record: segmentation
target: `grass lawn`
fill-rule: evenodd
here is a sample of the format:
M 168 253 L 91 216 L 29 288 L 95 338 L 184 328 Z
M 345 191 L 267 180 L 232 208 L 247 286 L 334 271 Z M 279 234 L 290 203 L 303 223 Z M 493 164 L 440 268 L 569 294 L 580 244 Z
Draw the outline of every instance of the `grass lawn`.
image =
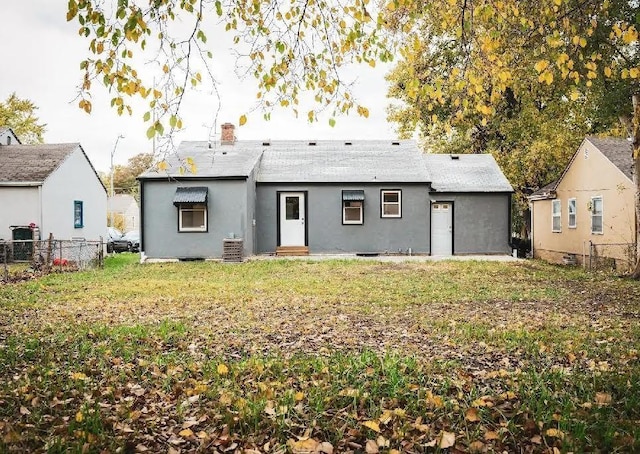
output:
M 51 275 L 41 279 L 0 286 L 0 452 L 195 452 L 297 453 L 388 452 L 636 452 L 640 451 L 640 283 L 531 261 L 514 263 L 474 262 L 385 263 L 366 261 L 259 261 L 240 264 L 190 263 L 139 265 L 132 253 L 109 257 L 103 270 Z

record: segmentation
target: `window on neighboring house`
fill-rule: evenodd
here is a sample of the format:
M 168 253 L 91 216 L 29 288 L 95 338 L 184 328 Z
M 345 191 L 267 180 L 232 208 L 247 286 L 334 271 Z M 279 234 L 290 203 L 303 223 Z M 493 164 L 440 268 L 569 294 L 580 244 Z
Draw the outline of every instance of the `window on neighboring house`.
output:
M 362 225 L 363 223 L 364 190 L 342 190 L 342 223 L 347 224 Z
M 552 232 L 561 232 L 561 200 L 552 200 Z
M 74 228 L 83 228 L 83 202 L 81 201 L 74 201 Z
M 178 205 L 179 215 L 179 232 L 202 232 L 207 231 L 207 208 L 206 204 L 192 203 L 182 203 Z
M 603 200 L 601 196 L 596 197 L 591 197 L 591 233 L 598 234 L 603 234 Z
M 381 190 L 381 217 L 386 218 L 400 218 L 402 213 L 401 208 L 401 190 Z
M 573 198 L 568 200 L 568 227 L 571 228 L 576 228 L 576 207 L 577 207 L 575 198 Z

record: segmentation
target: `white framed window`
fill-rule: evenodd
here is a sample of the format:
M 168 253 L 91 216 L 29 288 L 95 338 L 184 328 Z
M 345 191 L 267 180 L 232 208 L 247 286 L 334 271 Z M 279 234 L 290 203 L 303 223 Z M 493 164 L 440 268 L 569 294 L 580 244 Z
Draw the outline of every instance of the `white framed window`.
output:
M 576 214 L 577 212 L 577 206 L 576 199 L 572 198 L 568 200 L 568 228 L 576 228 L 577 222 Z
M 343 201 L 343 224 L 363 224 L 363 201 Z
M 445 203 L 440 202 L 438 203 L 433 203 L 432 206 L 432 211 L 448 211 L 450 207 L 450 204 L 445 202 Z
M 603 234 L 603 201 L 602 196 L 591 197 L 591 234 Z
M 561 200 L 552 200 L 552 232 L 561 232 Z
M 401 190 L 381 190 L 381 218 L 402 218 L 401 195 Z
M 182 203 L 178 205 L 179 217 L 179 232 L 203 232 L 207 231 L 207 208 L 206 204 L 188 203 Z

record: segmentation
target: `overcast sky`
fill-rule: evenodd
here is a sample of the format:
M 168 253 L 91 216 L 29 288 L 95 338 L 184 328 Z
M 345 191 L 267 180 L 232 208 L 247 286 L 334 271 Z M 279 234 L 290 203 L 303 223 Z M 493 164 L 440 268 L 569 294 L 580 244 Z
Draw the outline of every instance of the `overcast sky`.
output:
M 142 122 L 143 109 L 134 112 L 133 116 L 118 117 L 109 105 L 110 97 L 102 87 L 94 86 L 92 114 L 88 115 L 79 109 L 75 97 L 82 74 L 79 69 L 79 64 L 86 54 L 88 42 L 78 37 L 78 23 L 66 23 L 66 2 L 46 0 L 3 1 L 2 10 L 3 21 L 0 31 L 3 61 L 0 71 L 0 98 L 3 102 L 13 92 L 34 102 L 39 108 L 37 113 L 41 122 L 47 124 L 45 139 L 46 143 L 80 142 L 97 170 L 108 171 L 110 166 L 110 156 L 119 134 L 126 136 L 118 142 L 114 158 L 115 164 L 126 164 L 128 158 L 139 153 L 152 151 L 152 146 L 145 134 L 148 125 Z M 387 90 L 384 75 L 391 68 L 378 65 L 375 70 L 363 65 L 350 72 L 357 79 L 354 92 L 360 102 L 371 110 L 369 119 L 359 118 L 355 112 L 347 117 L 339 117 L 335 128 L 328 125 L 328 116 L 322 117 L 319 122 L 310 124 L 303 118 L 296 119 L 291 111 L 280 109 L 273 111 L 271 121 L 264 121 L 260 112 L 250 114 L 247 124 L 236 129 L 238 139 L 270 140 L 285 139 L 391 139 L 396 137 L 394 127 L 386 122 Z M 231 122 L 237 124 L 238 118 L 253 107 L 257 85 L 254 79 L 239 80 L 234 71 L 229 35 L 222 32 L 209 31 L 209 43 L 213 43 L 214 75 L 219 83 L 221 102 L 218 123 Z M 189 93 L 182 111 L 186 129 L 176 139 L 181 140 L 207 140 L 218 102 L 210 89 L 203 88 L 195 93 Z

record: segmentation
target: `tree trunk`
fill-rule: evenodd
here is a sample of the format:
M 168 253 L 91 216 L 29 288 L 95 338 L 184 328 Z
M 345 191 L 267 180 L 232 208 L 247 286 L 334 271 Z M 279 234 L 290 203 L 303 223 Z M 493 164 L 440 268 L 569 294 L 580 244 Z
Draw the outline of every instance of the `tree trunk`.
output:
M 634 173 L 633 178 L 635 189 L 635 210 L 636 214 L 635 219 L 636 264 L 631 274 L 631 278 L 640 279 L 640 94 L 633 94 L 633 106 L 634 110 L 633 115 L 633 152 Z

